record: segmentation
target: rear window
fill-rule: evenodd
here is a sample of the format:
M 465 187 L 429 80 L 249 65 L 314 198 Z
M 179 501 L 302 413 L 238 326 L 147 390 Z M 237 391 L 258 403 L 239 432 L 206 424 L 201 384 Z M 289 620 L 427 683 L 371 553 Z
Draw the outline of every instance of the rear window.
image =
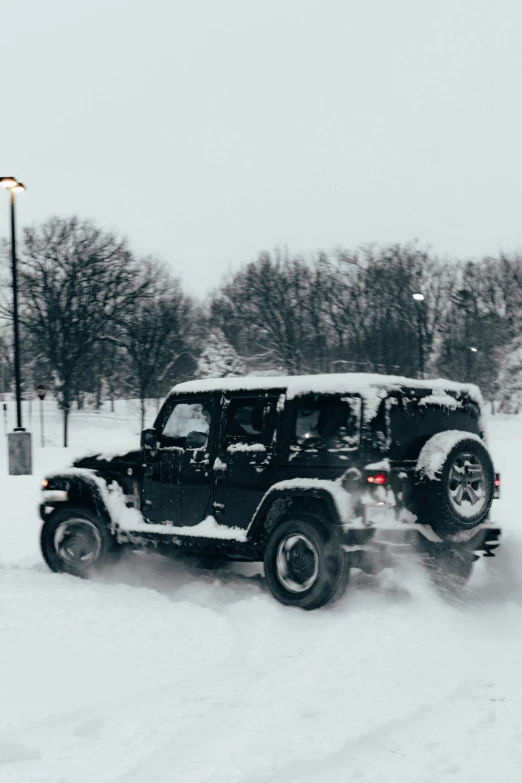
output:
M 310 462 L 314 464 L 334 464 L 346 454 L 358 448 L 360 439 L 361 417 L 361 398 L 356 396 L 344 397 L 309 396 L 295 399 L 295 410 L 290 447 L 290 460 L 300 457 L 300 461 Z

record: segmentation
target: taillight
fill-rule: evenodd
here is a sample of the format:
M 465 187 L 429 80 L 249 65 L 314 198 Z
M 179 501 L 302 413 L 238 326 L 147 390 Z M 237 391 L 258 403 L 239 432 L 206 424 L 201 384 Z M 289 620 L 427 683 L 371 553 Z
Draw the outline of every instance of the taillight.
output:
M 366 481 L 371 484 L 378 485 L 383 485 L 387 483 L 387 475 L 384 473 L 377 473 L 368 475 Z
M 493 497 L 496 499 L 500 498 L 500 475 L 499 473 L 495 473 L 494 484 L 494 490 Z

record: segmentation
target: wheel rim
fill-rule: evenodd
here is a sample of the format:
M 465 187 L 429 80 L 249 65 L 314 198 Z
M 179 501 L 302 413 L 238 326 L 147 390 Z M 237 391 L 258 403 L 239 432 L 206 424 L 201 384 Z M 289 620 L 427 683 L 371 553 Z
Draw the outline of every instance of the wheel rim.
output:
M 480 460 L 476 455 L 469 452 L 463 452 L 456 457 L 452 463 L 449 475 L 449 494 L 452 505 L 461 515 L 470 516 L 480 512 L 486 502 L 486 480 L 484 468 Z
M 277 550 L 276 563 L 276 568 L 278 579 L 285 589 L 293 593 L 301 593 L 311 588 L 317 579 L 319 570 L 319 559 L 317 550 L 313 542 L 306 536 L 302 534 L 292 534 L 281 541 Z
M 101 536 L 95 524 L 85 519 L 78 518 L 68 520 L 57 527 L 54 538 L 54 545 L 56 553 L 65 563 L 75 566 L 89 566 L 98 559 L 102 546 Z

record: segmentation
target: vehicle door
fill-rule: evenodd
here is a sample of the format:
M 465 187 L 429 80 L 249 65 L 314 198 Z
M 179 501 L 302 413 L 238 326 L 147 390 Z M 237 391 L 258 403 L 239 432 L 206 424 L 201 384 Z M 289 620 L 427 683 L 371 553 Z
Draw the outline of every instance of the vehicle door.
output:
M 357 465 L 360 459 L 359 450 L 360 445 L 362 408 L 361 399 L 358 395 L 307 395 L 297 397 L 286 405 L 282 431 L 280 480 L 302 477 L 334 479 L 341 475 L 349 468 Z
M 256 392 L 256 395 L 240 394 L 228 394 L 224 400 L 217 458 L 214 463 L 215 487 L 214 513 L 218 522 L 233 527 L 246 528 L 256 508 L 266 491 L 276 480 L 277 423 L 279 394 Z
M 152 523 L 171 523 L 177 526 L 198 523 L 202 517 L 195 519 L 194 515 L 200 508 L 209 506 L 211 487 L 209 478 L 210 460 L 208 449 L 214 404 L 209 397 L 193 397 L 187 398 L 175 398 L 162 410 L 156 423 L 157 439 L 157 449 L 147 456 L 143 487 L 142 509 L 145 519 Z M 198 496 L 194 503 L 194 494 Z

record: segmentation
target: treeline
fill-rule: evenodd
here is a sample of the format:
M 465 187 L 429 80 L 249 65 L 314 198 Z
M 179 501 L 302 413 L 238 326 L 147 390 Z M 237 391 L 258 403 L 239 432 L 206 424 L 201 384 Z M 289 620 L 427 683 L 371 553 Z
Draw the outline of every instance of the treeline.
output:
M 421 377 L 440 376 L 479 383 L 487 400 L 499 400 L 504 407 L 521 384 L 509 367 L 508 357 L 514 356 L 522 366 L 522 349 L 518 349 L 522 310 L 522 254 L 506 255 L 469 262 L 443 261 L 414 244 L 385 247 L 365 247 L 352 251 L 342 250 L 334 254 L 319 253 L 310 261 L 276 252 L 262 254 L 221 286 L 210 300 L 211 318 L 250 366 L 293 373 L 349 371 L 374 372 Z
M 20 311 L 24 389 L 31 390 L 40 382 L 51 385 L 64 413 L 64 442 L 70 408 L 133 395 L 143 400 L 164 395 L 174 382 L 193 377 L 253 372 L 290 374 L 347 371 L 380 372 L 418 377 L 435 375 L 479 383 L 487 400 L 499 399 L 505 408 L 518 396 L 522 371 L 522 350 L 519 346 L 522 296 L 522 254 L 505 255 L 468 262 L 443 260 L 415 244 L 321 252 L 307 259 L 278 251 L 266 252 L 226 279 L 203 303 L 188 295 L 170 268 L 154 259 L 137 257 L 124 240 L 86 220 L 56 218 L 24 230 L 19 245 Z M 0 291 L 0 393 L 8 393 L 13 387 L 9 253 L 5 243 Z

